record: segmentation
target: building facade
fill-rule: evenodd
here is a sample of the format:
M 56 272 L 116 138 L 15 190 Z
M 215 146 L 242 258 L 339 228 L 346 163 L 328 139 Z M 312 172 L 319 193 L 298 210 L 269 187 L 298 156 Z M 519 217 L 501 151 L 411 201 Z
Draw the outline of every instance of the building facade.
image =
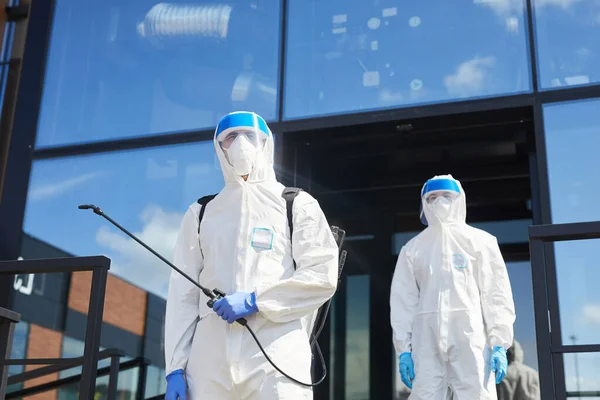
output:
M 128 355 L 123 361 L 145 358 L 150 363 L 142 386 L 136 367 L 119 374 L 120 399 L 148 398 L 165 392 L 163 351 L 164 307 L 170 268 L 101 218 L 76 208 L 92 202 L 164 256 L 170 258 L 183 212 L 199 197 L 218 192 L 224 183 L 211 138 L 219 117 L 234 110 L 252 110 L 265 117 L 275 135 L 277 172 L 283 184 L 303 187 L 319 200 L 330 222 L 347 230 L 348 261 L 321 342 L 329 367 L 328 379 L 315 390 L 315 399 L 404 399 L 409 392 L 399 380 L 389 321 L 389 287 L 399 249 L 423 228 L 419 221 L 419 189 L 427 178 L 448 172 L 463 183 L 467 194 L 468 222 L 497 236 L 509 271 L 517 312 L 516 337 L 525 351 L 524 362 L 538 373 L 544 399 L 600 395 L 600 295 L 595 287 L 597 239 L 548 243 L 538 255 L 529 250 L 529 226 L 555 224 L 565 232 L 581 223 L 600 221 L 596 203 L 600 134 L 600 4 L 597 0 L 499 0 L 463 2 L 398 2 L 391 0 L 170 1 L 6 0 L 2 63 L 2 167 L 0 215 L 0 260 L 105 255 L 111 259 L 101 347 L 118 347 Z M 0 277 L 0 304 L 22 313 L 23 322 L 18 325 L 13 350 L 14 357 L 81 356 L 89 276 L 82 274 Z M 45 399 L 68 399 L 76 397 L 77 384 L 36 396 Z M 106 380 L 98 379 L 99 394 Z

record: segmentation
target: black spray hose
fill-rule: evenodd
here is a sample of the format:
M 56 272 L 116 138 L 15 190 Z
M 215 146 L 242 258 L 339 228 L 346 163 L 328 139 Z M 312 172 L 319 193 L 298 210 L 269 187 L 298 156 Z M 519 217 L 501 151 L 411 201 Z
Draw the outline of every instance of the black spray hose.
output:
M 108 216 L 99 207 L 92 205 L 81 205 L 77 207 L 82 210 L 91 209 L 96 214 L 104 218 L 120 230 L 126 234 L 149 251 L 200 289 L 210 300 L 206 303 L 211 309 L 215 302 L 227 295 L 218 289 L 211 290 L 202 286 L 162 256 Z M 327 367 L 321 350 L 317 342 L 317 349 L 321 363 L 324 372 L 322 377 L 315 383 L 305 383 L 295 379 L 284 372 L 274 363 L 268 355 L 252 329 L 248 326 L 246 318 L 240 318 L 235 321 L 245 327 L 251 335 L 268 362 L 279 372 L 287 378 L 300 385 L 308 387 L 314 387 L 320 384 L 325 380 L 327 373 Z M 322 325 L 318 332 L 320 333 L 322 329 Z M 317 333 L 315 340 L 318 335 Z

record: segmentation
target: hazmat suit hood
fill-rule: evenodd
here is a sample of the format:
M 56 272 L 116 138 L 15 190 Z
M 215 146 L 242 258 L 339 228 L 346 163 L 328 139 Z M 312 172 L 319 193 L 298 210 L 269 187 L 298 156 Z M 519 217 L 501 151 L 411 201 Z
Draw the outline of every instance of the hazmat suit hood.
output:
M 217 137 L 221 135 L 225 135 L 232 131 L 242 129 L 249 130 L 256 133 L 260 144 L 255 153 L 252 167 L 245 182 L 250 184 L 262 182 L 276 183 L 276 177 L 274 169 L 274 146 L 273 135 L 264 119 L 255 113 L 243 111 L 237 111 L 224 116 L 216 127 L 213 141 L 216 153 L 219 161 L 226 185 L 237 184 L 244 182 L 242 177 L 235 174 L 233 166 L 227 159 L 224 151 Z
M 466 224 L 466 198 L 465 193 L 460 182 L 452 177 L 452 175 L 440 175 L 434 177 L 426 182 L 422 188 L 421 193 L 421 220 L 425 225 L 434 226 L 453 224 Z M 437 212 L 434 204 L 427 203 L 424 195 L 446 190 L 442 189 L 443 185 L 439 184 L 445 181 L 450 181 L 456 188 L 458 192 L 458 197 L 447 205 L 448 209 L 446 215 L 441 215 Z
M 515 339 L 512 346 L 507 350 L 508 370 L 504 380 L 497 386 L 497 396 L 499 400 L 541 400 L 539 376 L 536 370 L 523 363 L 524 359 L 524 354 L 522 346 Z
M 518 341 L 514 339 L 512 347 L 508 349 L 507 354 L 508 363 L 510 364 L 515 363 L 521 363 L 521 365 L 524 361 L 524 352 L 522 347 Z

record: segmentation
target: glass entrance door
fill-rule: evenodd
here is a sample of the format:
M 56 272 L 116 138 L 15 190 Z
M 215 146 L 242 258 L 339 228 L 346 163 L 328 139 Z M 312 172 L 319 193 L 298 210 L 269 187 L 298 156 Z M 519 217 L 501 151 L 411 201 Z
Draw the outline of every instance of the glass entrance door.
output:
M 600 294 L 600 262 L 598 258 L 600 247 L 600 222 L 586 222 L 535 226 L 530 227 L 530 243 L 538 350 L 542 399 L 600 399 Z

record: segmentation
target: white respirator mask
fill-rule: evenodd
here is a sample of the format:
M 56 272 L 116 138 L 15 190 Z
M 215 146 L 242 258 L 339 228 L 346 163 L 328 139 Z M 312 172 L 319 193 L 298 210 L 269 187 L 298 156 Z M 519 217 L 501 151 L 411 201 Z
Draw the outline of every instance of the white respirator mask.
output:
M 440 197 L 435 200 L 431 206 L 435 214 L 440 220 L 444 221 L 449 217 L 451 210 L 452 201 L 444 197 Z
M 254 166 L 257 158 L 258 149 L 251 143 L 245 135 L 239 135 L 231 144 L 227 150 L 223 149 L 227 154 L 229 161 L 233 168 L 235 174 L 239 176 L 244 176 L 249 174 Z

